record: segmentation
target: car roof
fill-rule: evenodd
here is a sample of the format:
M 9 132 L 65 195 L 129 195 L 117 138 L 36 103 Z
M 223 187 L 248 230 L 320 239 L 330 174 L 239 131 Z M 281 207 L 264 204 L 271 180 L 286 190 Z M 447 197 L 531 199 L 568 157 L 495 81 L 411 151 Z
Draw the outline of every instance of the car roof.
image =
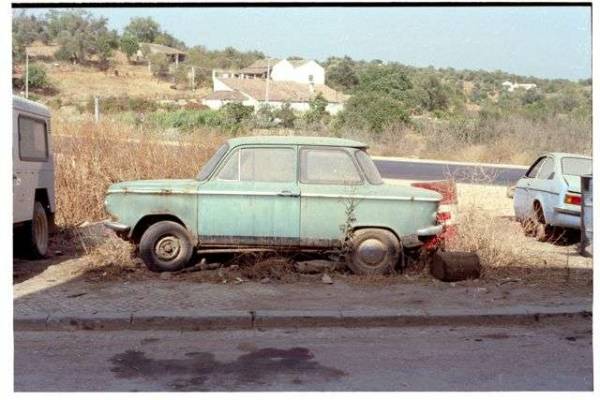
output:
M 48 108 L 44 105 L 37 102 L 32 101 L 22 97 L 14 95 L 13 98 L 13 107 L 21 111 L 37 114 L 41 116 L 50 117 L 50 112 Z
M 592 159 L 592 157 L 580 154 L 570 153 L 552 152 L 548 152 L 542 154 L 538 157 L 551 156 L 556 158 L 559 159 L 567 157 L 584 158 L 588 159 Z
M 346 147 L 361 148 L 369 148 L 366 144 L 354 140 L 330 137 L 306 136 L 249 136 L 245 137 L 240 137 L 229 139 L 228 142 L 231 147 L 250 144 L 255 145 L 301 145 L 324 146 Z

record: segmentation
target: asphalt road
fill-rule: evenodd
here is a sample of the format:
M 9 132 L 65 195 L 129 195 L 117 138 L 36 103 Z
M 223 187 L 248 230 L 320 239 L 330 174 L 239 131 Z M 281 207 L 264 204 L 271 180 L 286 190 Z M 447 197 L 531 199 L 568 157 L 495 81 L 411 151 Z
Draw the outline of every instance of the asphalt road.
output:
M 527 168 L 517 167 L 486 165 L 478 165 L 454 163 L 401 160 L 391 160 L 373 159 L 382 177 L 388 179 L 425 180 L 444 180 L 452 177 L 457 183 L 469 183 L 508 186 L 513 185 L 525 174 Z
M 530 325 L 515 327 L 434 327 L 351 329 L 328 329 L 183 332 L 139 331 L 15 332 L 15 391 L 445 391 L 449 390 L 476 391 L 554 390 L 588 391 L 593 389 L 591 321 L 581 319 L 562 325 Z

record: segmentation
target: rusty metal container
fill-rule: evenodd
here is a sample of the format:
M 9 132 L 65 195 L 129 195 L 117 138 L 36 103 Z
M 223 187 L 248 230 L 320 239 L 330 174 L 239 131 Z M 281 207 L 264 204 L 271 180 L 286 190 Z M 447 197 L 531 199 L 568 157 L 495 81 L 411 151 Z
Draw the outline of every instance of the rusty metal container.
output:
M 585 175 L 581 177 L 581 189 L 582 193 L 581 208 L 581 234 L 580 253 L 585 256 L 591 257 L 593 253 L 593 182 L 592 175 Z

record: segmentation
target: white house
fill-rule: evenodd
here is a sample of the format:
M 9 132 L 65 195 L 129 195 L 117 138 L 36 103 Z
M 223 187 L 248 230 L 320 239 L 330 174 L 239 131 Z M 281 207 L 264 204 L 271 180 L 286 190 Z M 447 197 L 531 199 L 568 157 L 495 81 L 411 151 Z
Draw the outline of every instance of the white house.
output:
M 533 83 L 513 83 L 509 81 L 506 81 L 502 83 L 503 88 L 505 88 L 508 92 L 512 92 L 516 89 L 522 88 L 523 89 L 528 90 L 533 89 L 537 87 L 537 85 Z
M 308 84 L 310 83 L 323 85 L 325 82 L 325 73 L 324 68 L 312 60 L 289 60 L 284 59 L 274 65 L 271 74 L 271 79 L 275 81 L 291 81 Z
M 218 109 L 227 103 L 238 102 L 256 108 L 263 104 L 268 104 L 275 108 L 280 108 L 283 104 L 288 103 L 292 109 L 303 112 L 310 109 L 310 101 L 320 94 L 328 103 L 326 110 L 331 114 L 335 114 L 343 109 L 344 104 L 348 96 L 334 90 L 325 85 L 325 69 L 312 60 L 287 60 L 265 59 L 258 61 L 239 71 L 213 71 L 213 93 L 203 98 L 202 103 L 212 109 Z
M 242 69 L 240 71 L 230 72 L 230 74 L 241 79 L 266 79 L 268 75 L 274 81 L 290 81 L 308 84 L 310 83 L 321 84 L 325 84 L 325 69 L 313 60 L 261 59 Z
M 320 94 L 327 102 L 326 111 L 333 115 L 341 111 L 348 96 L 334 90 L 325 85 L 319 84 L 309 84 L 290 81 L 280 81 L 261 79 L 245 79 L 226 77 L 218 77 L 214 75 L 213 80 L 213 93 L 203 98 L 201 103 L 212 109 L 218 109 L 227 103 L 238 102 L 244 105 L 251 106 L 256 109 L 265 103 L 274 108 L 281 108 L 285 103 L 289 103 L 291 108 L 297 111 L 304 112 L 309 110 L 311 100 Z

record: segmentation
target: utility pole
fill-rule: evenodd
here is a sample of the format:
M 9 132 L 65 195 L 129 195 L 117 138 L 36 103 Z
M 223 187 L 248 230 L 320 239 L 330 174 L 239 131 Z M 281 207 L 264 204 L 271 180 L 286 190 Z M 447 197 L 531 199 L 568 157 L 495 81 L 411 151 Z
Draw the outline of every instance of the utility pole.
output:
M 193 65 L 191 68 L 192 75 L 191 77 L 192 85 L 192 92 L 195 92 L 195 68 Z
M 26 47 L 25 52 L 26 56 L 25 79 L 25 98 L 28 98 L 29 88 L 29 83 L 28 85 L 29 77 L 29 61 L 27 49 Z
M 270 60 L 268 57 L 267 62 L 267 76 L 266 80 L 265 97 L 265 101 L 268 106 L 269 101 L 269 97 L 270 71 Z
M 99 98 L 100 97 L 96 96 L 94 98 L 95 117 L 95 122 L 98 123 L 99 121 Z

